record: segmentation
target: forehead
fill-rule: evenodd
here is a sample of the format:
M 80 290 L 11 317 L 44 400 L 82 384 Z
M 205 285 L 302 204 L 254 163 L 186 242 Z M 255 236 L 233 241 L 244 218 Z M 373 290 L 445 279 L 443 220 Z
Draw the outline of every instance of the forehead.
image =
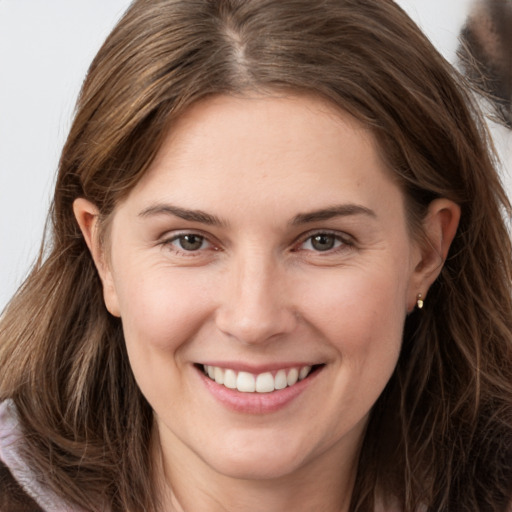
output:
M 306 95 L 254 96 L 241 97 L 219 96 L 204 100 L 193 105 L 173 124 L 156 158 L 130 196 L 139 203 L 174 201 L 191 208 L 212 209 L 247 208 L 253 204 L 255 208 L 271 207 L 282 210 L 287 205 L 296 209 L 302 202 L 302 210 L 313 209 L 346 202 L 369 201 L 382 196 L 383 187 L 397 190 L 381 157 L 373 134 L 353 117 L 320 98 Z

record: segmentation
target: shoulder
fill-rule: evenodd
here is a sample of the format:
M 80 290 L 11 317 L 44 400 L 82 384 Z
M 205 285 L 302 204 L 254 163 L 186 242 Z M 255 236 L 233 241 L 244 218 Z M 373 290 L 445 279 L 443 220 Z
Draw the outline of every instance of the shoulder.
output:
M 0 512 L 43 512 L 43 511 L 32 498 L 30 498 L 14 478 L 6 465 L 0 460 Z
M 0 402 L 0 512 L 44 512 L 31 497 L 26 493 L 22 487 L 14 477 L 6 461 L 13 458 L 9 456 L 12 449 L 16 444 L 17 439 L 19 439 L 14 405 L 9 401 Z
M 15 404 L 10 400 L 0 401 L 0 512 L 84 512 L 83 510 L 70 504 L 54 493 L 45 482 L 44 476 L 35 472 L 25 454 L 25 440 L 19 420 Z

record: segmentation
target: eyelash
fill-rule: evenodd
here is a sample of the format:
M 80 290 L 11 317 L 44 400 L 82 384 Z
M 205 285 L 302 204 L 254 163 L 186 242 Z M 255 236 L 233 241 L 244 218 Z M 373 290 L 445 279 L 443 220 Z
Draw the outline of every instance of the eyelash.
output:
M 219 251 L 218 246 L 211 242 L 206 235 L 199 232 L 189 231 L 173 235 L 173 236 L 162 241 L 161 245 L 171 249 L 177 256 L 192 257 L 197 257 L 204 253 L 205 250 L 214 251 Z M 354 248 L 355 244 L 354 240 L 349 235 L 327 230 L 317 230 L 319 231 L 310 232 L 299 239 L 290 252 L 299 252 L 302 246 L 308 242 L 312 245 L 315 238 L 326 237 L 332 237 L 334 246 L 323 251 L 312 248 L 306 249 L 302 249 L 319 255 L 325 254 L 326 256 L 331 255 Z M 201 239 L 201 246 L 205 243 L 210 247 L 188 250 L 175 244 L 175 242 L 181 245 L 180 240 L 182 241 L 186 237 L 196 237 Z
M 326 256 L 331 255 L 354 248 L 355 244 L 354 240 L 347 234 L 334 231 L 324 230 L 319 230 L 311 232 L 300 238 L 299 242 L 292 251 L 297 253 L 303 245 L 308 242 L 312 245 L 315 238 L 326 237 L 331 237 L 335 246 L 324 251 L 316 250 L 313 248 L 307 250 L 319 255 L 325 254 Z
M 196 257 L 203 253 L 204 250 L 218 250 L 217 246 L 212 243 L 205 235 L 198 232 L 190 231 L 179 233 L 169 238 L 165 239 L 162 243 L 162 245 L 169 248 L 178 255 L 188 257 Z M 210 247 L 206 249 L 202 247 L 196 250 L 188 250 L 184 248 L 174 244 L 174 242 L 179 242 L 181 240 L 185 239 L 185 237 L 196 237 L 201 239 L 201 246 L 205 243 L 209 244 Z

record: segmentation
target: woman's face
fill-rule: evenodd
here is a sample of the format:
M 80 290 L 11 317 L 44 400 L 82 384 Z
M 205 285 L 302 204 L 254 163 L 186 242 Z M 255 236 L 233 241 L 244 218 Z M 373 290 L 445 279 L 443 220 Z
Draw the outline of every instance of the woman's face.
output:
M 111 312 L 121 317 L 130 360 L 137 383 L 153 409 L 165 457 L 208 471 L 245 478 L 279 478 L 322 461 L 354 460 L 370 410 L 392 374 L 399 354 L 405 315 L 412 309 L 418 289 L 420 251 L 409 235 L 402 194 L 382 162 L 371 134 L 353 119 L 320 100 L 309 96 L 232 98 L 220 96 L 197 104 L 178 120 L 146 175 L 117 209 L 111 225 L 109 267 L 103 274 L 106 304 Z

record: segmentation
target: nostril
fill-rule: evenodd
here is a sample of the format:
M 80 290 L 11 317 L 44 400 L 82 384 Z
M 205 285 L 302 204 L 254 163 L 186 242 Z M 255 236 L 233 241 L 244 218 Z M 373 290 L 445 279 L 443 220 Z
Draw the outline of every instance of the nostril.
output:
M 249 311 L 242 305 L 235 305 L 233 309 L 229 311 L 224 310 L 219 313 L 216 319 L 216 324 L 220 331 L 244 344 L 258 344 L 276 340 L 281 336 L 292 332 L 297 324 L 297 317 L 294 312 L 277 306 L 268 305 L 257 308 L 253 308 Z

